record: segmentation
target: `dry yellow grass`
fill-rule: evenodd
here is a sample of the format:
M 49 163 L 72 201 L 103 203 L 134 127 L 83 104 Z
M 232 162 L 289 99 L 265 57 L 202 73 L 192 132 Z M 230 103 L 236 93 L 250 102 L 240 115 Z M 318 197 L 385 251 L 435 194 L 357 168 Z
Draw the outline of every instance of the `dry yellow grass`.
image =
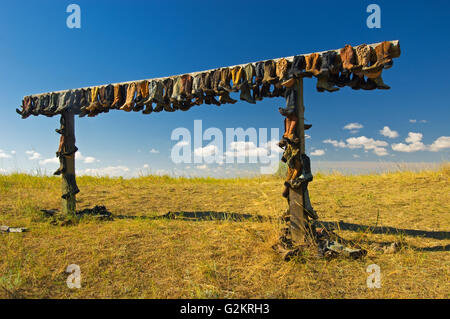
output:
M 24 175 L 0 176 L 0 225 L 29 227 L 30 232 L 18 234 L 0 234 L 0 297 L 9 298 L 286 298 L 448 298 L 450 293 L 449 275 L 450 223 L 450 169 L 448 165 L 439 171 L 405 172 L 366 176 L 317 175 L 310 185 L 311 199 L 323 222 L 344 221 L 339 233 L 343 238 L 355 240 L 368 249 L 368 255 L 362 260 L 337 259 L 328 261 L 309 256 L 303 261 L 284 262 L 270 247 L 276 242 L 281 224 L 278 219 L 287 206 L 280 194 L 282 181 L 274 177 L 223 180 L 156 177 L 143 177 L 135 179 L 81 177 L 77 181 L 82 192 L 78 196 L 78 210 L 103 204 L 115 215 L 142 216 L 147 218 L 116 218 L 112 221 L 83 220 L 70 226 L 54 226 L 38 210 L 59 208 L 60 179 L 51 177 L 35 177 Z M 248 219 L 237 221 L 232 219 L 192 220 L 152 218 L 169 212 L 221 212 L 274 217 L 269 220 Z M 374 262 L 381 267 L 382 285 L 381 289 L 368 289 L 366 285 L 366 267 Z M 66 285 L 66 267 L 70 264 L 80 265 L 82 274 L 82 289 L 69 289 Z M 401 242 L 402 250 L 394 254 L 384 254 L 373 249 L 372 243 Z M 372 227 L 355 229 L 356 225 Z M 396 229 L 405 230 L 399 234 Z

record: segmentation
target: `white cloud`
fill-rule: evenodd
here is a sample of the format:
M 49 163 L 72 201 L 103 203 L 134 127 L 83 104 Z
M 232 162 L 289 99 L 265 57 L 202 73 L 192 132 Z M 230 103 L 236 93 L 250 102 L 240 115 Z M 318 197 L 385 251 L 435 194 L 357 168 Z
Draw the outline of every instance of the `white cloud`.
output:
M 143 168 L 148 169 L 149 167 L 149 165 L 148 164 L 144 164 L 143 167 Z
M 365 126 L 362 125 L 362 124 L 356 122 L 354 123 L 350 123 L 344 126 L 343 129 L 351 131 L 351 133 L 356 133 Z
M 150 153 L 154 154 L 158 154 L 161 153 L 157 150 L 153 148 L 150 150 Z
M 429 148 L 431 152 L 437 152 L 443 149 L 450 148 L 450 136 L 441 136 L 432 143 Z
M 31 160 L 37 160 L 41 158 L 41 154 L 35 151 L 31 150 L 29 151 L 24 152 L 28 155 L 28 159 Z
M 328 139 L 324 140 L 323 143 L 326 143 L 331 144 L 335 147 L 345 148 L 346 146 L 345 142 L 341 141 L 337 142 L 339 141 Z
M 427 120 L 422 120 L 410 119 L 409 122 L 412 123 L 427 123 Z
M 306 134 L 305 135 L 305 139 L 309 139 L 312 137 L 310 135 Z
M 381 135 L 391 138 L 395 138 L 399 136 L 398 132 L 390 129 L 388 126 L 384 126 L 384 128 L 383 129 L 379 131 Z
M 213 156 L 217 154 L 218 154 L 219 151 L 217 146 L 213 144 L 211 144 L 207 146 L 194 149 L 194 155 L 199 156 L 207 157 L 209 156 Z
M 396 144 L 392 144 L 391 146 L 394 151 L 405 152 L 413 152 L 426 150 L 428 148 L 422 143 L 421 139 L 422 141 L 423 134 L 419 133 L 410 132 L 409 131 L 408 136 L 405 140 L 408 144 L 400 143 Z
M 56 157 L 52 158 L 50 158 L 38 161 L 40 165 L 55 164 L 59 163 L 59 159 Z
M 318 149 L 314 151 L 309 155 L 316 156 L 323 156 L 325 153 L 325 151 L 321 149 Z
M 11 155 L 7 154 L 2 150 L 0 148 L 0 159 L 5 158 L 11 158 Z
M 356 154 L 353 154 L 353 157 L 356 158 L 360 158 L 360 156 Z
M 364 135 L 359 137 L 354 137 L 346 139 L 346 142 L 333 140 L 329 139 L 322 141 L 325 143 L 331 144 L 335 147 L 355 149 L 363 148 L 366 152 L 372 150 L 378 156 L 383 156 L 387 155 L 387 150 L 384 148 L 389 145 L 387 142 L 365 137 Z
M 99 168 L 93 168 L 81 170 L 79 171 L 79 175 L 103 176 L 120 176 L 130 171 L 129 167 L 123 166 L 107 166 L 109 167 Z
M 85 163 L 85 164 L 89 164 L 97 162 L 101 162 L 95 158 L 96 157 L 86 156 L 86 157 L 81 154 L 82 153 L 78 151 L 76 154 L 76 160 L 79 160 Z
M 13 149 L 10 153 L 13 155 L 16 155 L 16 151 L 14 150 Z
M 206 170 L 208 168 L 206 164 L 202 165 L 197 165 L 196 167 L 197 169 Z

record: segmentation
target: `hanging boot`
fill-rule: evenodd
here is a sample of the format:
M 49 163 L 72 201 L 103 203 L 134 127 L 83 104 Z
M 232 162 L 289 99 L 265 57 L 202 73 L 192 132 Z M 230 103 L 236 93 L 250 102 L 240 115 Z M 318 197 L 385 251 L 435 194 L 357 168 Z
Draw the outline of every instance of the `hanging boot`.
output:
M 172 78 L 168 78 L 163 81 L 164 90 L 163 103 L 160 104 L 166 112 L 173 112 L 176 110 L 172 108 L 170 102 L 171 104 L 170 98 L 173 94 L 174 82 Z M 153 110 L 156 111 L 156 110 L 157 109 Z M 158 104 L 157 107 L 158 109 Z
M 219 97 L 219 102 L 222 104 L 234 104 L 238 101 L 236 100 L 231 98 L 228 92 L 223 94 Z
M 243 75 L 244 79 L 248 84 L 251 90 L 252 89 L 254 85 L 255 67 L 254 68 L 253 64 L 250 63 L 244 66 L 244 71 L 245 75 Z
M 62 195 L 62 199 L 66 199 L 79 193 L 79 190 L 76 183 L 75 175 L 73 174 L 66 174 L 62 176 L 65 180 L 67 185 L 68 185 L 68 189 L 67 192 Z
M 187 74 L 182 76 L 183 89 L 181 93 L 181 96 L 186 100 L 190 102 L 191 101 L 193 97 L 192 93 L 193 83 L 193 78 L 191 75 Z
M 349 82 L 348 87 L 349 85 L 352 89 L 357 90 L 361 89 L 365 84 L 364 76 L 361 76 L 356 73 L 353 73 L 353 75 L 352 80 Z
M 376 61 L 375 65 L 378 66 L 383 66 L 384 69 L 388 69 L 392 67 L 393 63 L 393 61 L 391 55 L 391 49 L 392 45 L 391 42 L 385 41 L 375 47 Z
M 98 99 L 99 97 L 99 87 L 94 87 L 92 88 L 91 89 L 91 102 L 89 106 L 86 109 L 87 112 L 92 113 L 97 109 L 101 107 L 101 106 Z
M 284 58 L 280 58 L 276 63 L 276 76 L 278 80 L 278 82 L 282 82 L 287 79 L 286 78 L 288 75 L 288 61 Z
M 250 87 L 247 81 L 244 81 L 240 86 L 241 93 L 240 94 L 240 100 L 242 100 L 252 104 L 257 104 L 251 95 Z
M 170 101 L 171 103 L 175 103 L 179 100 L 181 91 L 182 85 L 181 77 L 177 77 L 173 79 L 173 88 L 172 93 L 170 97 Z
M 343 70 L 344 69 L 350 72 L 350 73 L 356 71 L 361 71 L 362 69 L 362 65 L 358 65 L 358 63 L 356 55 L 352 46 L 347 44 L 345 47 L 340 50 L 340 54 L 342 63 Z
M 334 88 L 334 83 L 329 80 L 329 74 L 325 74 L 327 75 L 320 75 L 319 74 L 317 83 L 316 88 L 318 92 L 324 92 L 325 90 L 329 92 L 334 92 L 339 90 L 339 88 L 335 87 Z
M 310 159 L 306 154 L 301 154 L 302 172 L 300 173 L 302 174 L 297 177 L 300 181 L 305 182 L 310 182 L 313 180 L 313 176 L 311 172 Z
M 305 57 L 306 65 L 306 72 L 307 72 L 315 76 L 317 76 L 320 72 L 319 68 L 320 66 L 320 55 L 316 53 L 313 53 Z
M 114 100 L 112 105 L 111 106 L 112 109 L 120 109 L 125 102 L 125 98 L 126 94 L 125 89 L 125 85 L 117 84 L 115 85 L 114 86 Z
M 64 156 L 59 156 L 60 167 L 52 174 L 57 176 L 62 174 L 65 173 L 66 169 L 66 161 Z
M 297 96 L 297 91 L 293 88 L 288 88 L 285 93 L 286 104 L 286 108 L 279 108 L 279 111 L 282 116 L 288 117 L 297 114 L 296 106 Z
M 232 82 L 233 84 L 231 88 L 233 92 L 237 92 L 240 90 L 241 82 L 242 79 L 244 75 L 244 71 L 243 71 L 242 67 L 238 66 L 231 69 L 231 74 Z
M 136 83 L 133 82 L 133 83 L 128 84 L 126 95 L 125 103 L 121 108 L 120 106 L 120 110 L 123 110 L 127 112 L 131 112 L 134 106 L 135 102 L 136 87 Z
M 222 68 L 220 71 L 220 80 L 218 86 L 219 91 L 233 92 L 231 91 L 233 91 L 230 85 L 231 75 L 230 69 L 228 68 Z
M 135 101 L 135 105 L 133 109 L 133 111 L 137 112 L 143 110 L 145 105 L 145 103 L 149 98 L 149 82 L 145 80 L 144 80 L 137 83 L 137 91 Z
M 266 83 L 270 83 L 268 84 L 274 83 L 277 81 L 276 72 L 276 66 L 274 61 L 273 60 L 269 60 L 264 62 L 264 75 L 262 80 L 263 84 Z

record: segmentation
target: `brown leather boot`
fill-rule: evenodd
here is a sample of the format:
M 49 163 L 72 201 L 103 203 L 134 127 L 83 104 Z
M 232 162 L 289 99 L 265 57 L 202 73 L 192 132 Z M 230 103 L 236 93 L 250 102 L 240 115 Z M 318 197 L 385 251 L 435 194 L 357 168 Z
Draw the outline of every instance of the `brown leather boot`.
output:
M 234 104 L 238 101 L 236 100 L 231 98 L 228 92 L 224 94 L 222 94 L 219 98 L 219 102 L 222 104 Z
M 385 41 L 375 47 L 375 52 L 377 59 L 375 65 L 379 66 L 382 65 L 384 69 L 388 69 L 393 66 L 393 61 L 391 55 L 391 49 L 392 45 L 389 41 Z
M 345 47 L 340 50 L 340 55 L 342 63 L 342 67 L 347 70 L 351 72 L 352 72 L 359 69 L 360 71 L 362 68 L 362 66 L 358 66 L 357 63 L 357 59 L 354 50 L 352 46 L 347 44 Z
M 92 88 L 91 89 L 91 102 L 89 106 L 86 109 L 87 112 L 92 113 L 97 109 L 101 108 L 101 106 L 98 100 L 99 94 L 99 87 L 94 87 Z
M 306 69 L 305 67 L 306 72 L 307 72 L 315 76 L 317 76 L 320 72 L 320 55 L 316 53 L 313 53 L 305 57 L 306 63 Z
M 144 109 L 144 105 L 149 96 L 149 82 L 145 80 L 137 83 L 137 89 L 135 101 L 135 106 L 132 110 L 136 112 L 143 110 Z
M 124 93 L 124 88 L 122 85 L 118 84 L 114 85 L 114 100 L 111 106 L 111 108 L 116 109 L 118 109 L 123 105 L 124 101 L 125 91 Z
M 230 85 L 231 75 L 230 69 L 228 68 L 222 68 L 220 71 L 220 80 L 218 84 L 218 91 L 232 92 L 233 91 Z
M 288 68 L 288 61 L 284 58 L 280 58 L 276 63 L 276 76 L 278 79 L 278 81 L 282 81 L 286 79 Z
M 264 62 L 264 76 L 262 80 L 263 83 L 273 83 L 277 81 L 276 72 L 276 66 L 274 61 L 273 60 L 269 60 Z
M 121 107 L 120 106 L 120 110 L 123 110 L 130 113 L 133 108 L 135 103 L 134 101 L 136 92 L 136 85 L 134 82 L 130 84 L 129 83 L 127 88 L 125 104 Z

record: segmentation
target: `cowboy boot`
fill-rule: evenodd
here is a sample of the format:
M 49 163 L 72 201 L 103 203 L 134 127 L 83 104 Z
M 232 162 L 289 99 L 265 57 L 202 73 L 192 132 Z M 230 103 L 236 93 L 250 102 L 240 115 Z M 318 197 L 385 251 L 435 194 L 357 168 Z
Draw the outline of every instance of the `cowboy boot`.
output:
M 58 102 L 59 94 L 57 93 L 52 93 L 51 92 L 50 97 L 49 105 L 46 111 L 49 114 L 54 114 L 58 106 Z M 80 100 L 80 104 L 81 106 L 81 102 Z
M 120 110 L 123 110 L 127 112 L 131 112 L 134 106 L 135 102 L 134 102 L 136 91 L 136 83 L 133 82 L 133 83 L 128 84 L 126 95 L 125 103 L 121 108 L 120 106 Z
M 257 62 L 255 68 L 255 85 L 259 85 L 258 86 L 262 83 L 264 76 L 264 62 Z
M 371 73 L 366 77 L 368 78 L 367 82 L 370 87 L 370 89 L 373 89 L 373 87 L 380 89 L 386 90 L 390 89 L 390 86 L 386 85 L 383 80 L 381 76 L 382 70 L 381 70 L 377 73 Z
M 226 94 L 222 94 L 219 98 L 219 102 L 222 104 L 234 104 L 238 101 L 236 100 L 231 98 L 228 92 Z
M 180 96 L 183 84 L 180 75 L 173 80 L 173 88 L 172 93 L 170 97 L 170 102 L 176 104 L 180 100 Z
M 249 83 L 246 81 L 240 85 L 241 94 L 240 92 L 240 100 L 242 100 L 252 104 L 257 104 L 251 95 L 251 93 Z
M 94 87 L 92 88 L 91 89 L 91 101 L 90 105 L 86 108 L 86 111 L 90 113 L 101 106 L 98 100 L 99 91 L 99 87 Z
M 145 81 L 147 82 L 148 94 L 147 99 L 144 100 L 143 103 L 145 105 L 145 109 L 141 112 L 144 114 L 150 114 L 153 112 L 153 108 L 152 104 L 155 100 L 157 82 L 155 81 L 149 82 Z
M 228 68 L 222 68 L 220 71 L 220 80 L 218 84 L 218 90 L 220 91 L 231 92 L 233 91 L 230 85 L 231 75 L 230 69 Z
M 142 110 L 144 109 L 145 101 L 147 101 L 149 96 L 149 82 L 144 80 L 137 83 L 137 89 L 135 101 L 135 105 L 133 109 L 133 111 L 137 112 Z
M 231 88 L 233 92 L 238 92 L 240 88 L 242 79 L 244 74 L 243 74 L 244 72 L 241 66 L 238 66 L 231 69 L 231 73 L 232 83 L 233 83 L 232 88 Z
M 66 161 L 64 156 L 59 156 L 60 167 L 52 174 L 57 176 L 62 174 L 65 173 L 66 169 Z
M 297 176 L 299 177 L 297 178 L 303 182 L 310 182 L 313 180 L 313 176 L 311 172 L 310 158 L 305 154 L 301 154 L 301 158 L 302 168 L 301 175 Z
M 286 108 L 279 108 L 279 111 L 281 115 L 286 117 L 291 116 L 297 114 L 296 108 L 297 98 L 297 92 L 296 90 L 292 88 L 288 88 L 285 93 L 286 104 Z
M 393 61 L 391 55 L 391 46 L 392 46 L 391 42 L 385 41 L 375 47 L 376 61 L 375 65 L 377 66 L 381 66 L 382 65 L 384 69 L 388 69 L 392 67 L 393 63 Z
M 124 102 L 124 100 L 123 98 L 125 94 L 124 93 L 123 86 L 119 84 L 115 84 L 114 87 L 114 98 L 113 102 L 111 106 L 112 109 L 120 109 Z
M 261 87 L 260 92 L 261 100 L 265 97 L 271 97 L 270 86 L 272 85 L 268 82 L 264 82 Z
M 174 82 L 172 78 L 168 78 L 163 81 L 164 89 L 164 94 L 163 98 L 164 102 L 160 104 L 163 106 L 164 111 L 169 112 L 173 112 L 176 110 L 172 108 L 170 104 L 170 98 L 172 95 L 173 94 Z M 156 111 L 156 110 L 157 109 L 153 110 Z
M 80 112 L 79 117 L 83 117 L 90 113 L 85 109 L 90 105 L 91 101 L 91 90 L 89 87 L 88 89 L 84 89 L 82 92 L 82 96 L 80 104 L 82 105 L 80 109 Z
M 244 71 L 245 75 L 243 75 L 244 80 L 242 81 L 246 81 L 248 84 L 251 90 L 252 87 L 253 89 L 254 84 L 253 79 L 255 75 L 255 67 L 250 63 L 244 66 Z
M 284 81 L 288 74 L 288 61 L 284 58 L 280 58 L 276 63 L 276 76 L 278 79 L 278 81 Z
M 320 56 L 316 53 L 312 53 L 312 54 L 306 56 L 305 58 L 306 66 L 305 70 L 312 75 L 317 76 L 319 72 L 318 67 L 317 67 L 319 64 L 319 60 Z
M 335 87 L 334 88 L 334 83 L 330 81 L 329 77 L 329 73 L 328 75 L 320 75 L 319 74 L 317 83 L 316 88 L 318 92 L 324 92 L 325 90 L 329 92 L 334 92 L 339 90 L 339 88 Z
M 347 70 L 350 72 L 356 71 L 360 71 L 362 69 L 362 65 L 357 65 L 357 58 L 355 54 L 354 50 L 352 46 L 347 44 L 345 47 L 340 50 L 340 53 L 342 64 L 343 69 Z
M 220 95 L 224 92 L 226 92 L 220 85 L 221 80 L 222 76 L 222 71 L 218 69 L 211 72 L 211 88 L 213 89 L 214 93 L 215 96 Z
M 181 91 L 181 96 L 190 102 L 191 101 L 193 97 L 192 93 L 193 83 L 193 78 L 191 75 L 187 74 L 182 76 L 183 88 L 182 93 Z
M 273 60 L 269 60 L 264 62 L 264 76 L 262 80 L 263 83 L 268 83 L 270 84 L 276 82 L 277 78 L 276 77 L 276 66 L 274 61 Z
M 361 76 L 356 73 L 353 73 L 353 75 L 352 80 L 349 82 L 348 87 L 349 85 L 352 89 L 357 90 L 361 89 L 366 83 L 363 75 Z
M 32 103 L 33 101 L 31 96 L 26 96 L 28 97 L 24 97 L 22 105 L 22 111 L 16 110 L 22 117 L 22 119 L 25 119 L 31 115 L 31 112 L 33 107 Z
M 376 65 L 376 55 L 372 47 L 369 46 L 365 44 L 362 44 L 356 48 L 356 51 L 358 59 L 358 63 L 362 66 L 362 70 L 361 72 L 365 75 L 372 73 L 376 73 L 377 72 L 383 68 L 383 65 Z
M 203 102 L 203 97 L 204 99 L 203 93 L 201 89 L 201 81 L 202 75 L 200 74 L 194 75 L 191 94 L 195 99 L 193 103 L 195 105 L 201 105 Z

